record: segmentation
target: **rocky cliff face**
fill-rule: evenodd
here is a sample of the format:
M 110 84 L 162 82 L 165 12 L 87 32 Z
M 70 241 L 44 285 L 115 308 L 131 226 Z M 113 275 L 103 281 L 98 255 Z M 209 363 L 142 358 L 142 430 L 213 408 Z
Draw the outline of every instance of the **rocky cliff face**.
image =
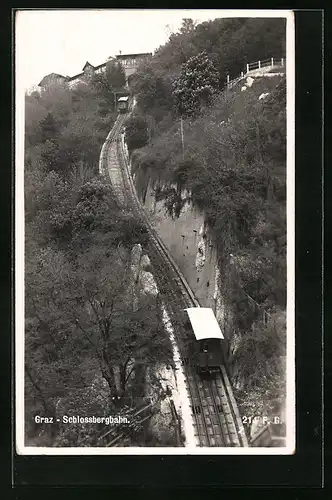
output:
M 202 306 L 215 308 L 216 262 L 216 252 L 213 243 L 210 239 L 204 221 L 204 216 L 197 211 L 187 202 L 181 212 L 180 216 L 173 220 L 166 212 L 164 206 L 164 201 L 156 201 L 152 184 L 149 179 L 144 198 L 144 204 L 158 233 L 186 278 L 190 286 L 200 301 Z

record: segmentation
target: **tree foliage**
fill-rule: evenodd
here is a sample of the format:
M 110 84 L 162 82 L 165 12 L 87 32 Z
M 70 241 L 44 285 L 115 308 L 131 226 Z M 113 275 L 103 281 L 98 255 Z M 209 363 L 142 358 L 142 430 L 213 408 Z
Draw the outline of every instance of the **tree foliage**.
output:
M 133 157 L 133 167 L 136 172 L 143 171 L 157 181 L 168 186 L 157 193 L 159 199 L 164 198 L 165 206 L 170 214 L 176 217 L 186 201 L 183 190 L 189 191 L 191 202 L 204 213 L 219 248 L 219 254 L 226 266 L 229 261 L 229 254 L 241 254 L 236 281 L 241 282 L 241 287 L 259 303 L 271 308 L 275 303 L 282 307 L 285 303 L 285 181 L 286 130 L 285 121 L 285 82 L 281 80 L 279 86 L 271 82 L 271 93 L 265 102 L 258 99 L 262 89 L 257 82 L 257 89 L 247 94 L 222 94 L 215 100 L 213 108 L 208 109 L 203 115 L 189 122 L 184 119 L 185 155 L 183 159 L 180 130 L 178 123 L 156 138 Z
M 123 91 L 126 84 L 126 78 L 124 69 L 120 62 L 111 60 L 106 63 L 106 68 L 105 72 L 98 74 L 94 74 L 91 80 L 92 90 L 90 87 L 88 91 L 91 97 L 91 89 L 98 103 L 98 114 L 103 117 L 108 114 L 110 109 L 115 110 L 115 98 L 116 92 L 120 92 Z
M 131 89 L 136 98 L 139 109 L 146 114 L 147 113 L 153 117 L 156 121 L 160 121 L 166 113 L 171 112 L 173 107 L 172 84 L 172 74 L 165 74 L 161 71 L 156 69 L 148 63 L 144 63 L 133 76 L 131 82 Z
M 113 108 L 109 105 L 106 113 L 101 117 L 98 112 L 101 103 L 105 96 L 100 96 L 93 86 L 89 87 L 82 85 L 72 90 L 64 88 L 49 88 L 42 90 L 39 96 L 26 95 L 26 124 L 25 149 L 27 176 L 32 165 L 37 166 L 46 173 L 53 170 L 57 172 L 64 178 L 82 162 L 96 173 L 98 168 L 99 152 L 105 136 L 105 127 L 110 128 L 114 120 Z
M 100 146 L 106 135 L 105 129 L 112 126 L 114 119 L 110 105 L 100 116 L 100 107 L 112 101 L 106 88 L 98 89 L 93 81 L 87 86 L 80 86 L 73 90 L 53 89 L 26 98 L 25 205 L 26 210 L 25 299 L 26 324 L 25 335 L 25 401 L 27 442 L 36 445 L 87 445 L 93 441 L 91 431 L 83 428 L 69 436 L 59 425 L 42 425 L 34 422 L 34 415 L 62 416 L 58 412 L 69 413 L 75 405 L 75 415 L 98 408 L 101 414 L 114 411 L 115 402 L 120 405 L 134 397 L 141 397 L 144 391 L 146 366 L 153 366 L 156 360 L 169 360 L 171 351 L 160 317 L 158 300 L 153 296 L 145 293 L 141 286 L 132 287 L 131 250 L 136 243 L 145 244 L 146 231 L 143 225 L 130 214 L 123 214 L 114 198 L 110 185 L 97 175 Z M 92 386 L 105 380 L 101 404 L 96 404 L 98 395 Z
M 201 23 L 195 26 L 191 20 L 185 19 L 178 32 L 171 34 L 168 42 L 157 51 L 156 63 L 170 70 L 188 61 L 189 58 L 197 55 L 204 50 L 215 63 L 219 72 L 221 86 L 226 80 L 227 74 L 236 77 L 244 67 L 247 62 L 253 62 L 272 57 L 285 57 L 285 20 L 281 18 L 234 18 L 224 19 L 220 18 L 214 20 Z
M 120 90 L 125 86 L 126 82 L 126 78 L 124 69 L 122 65 L 119 61 L 114 61 L 112 60 L 107 62 L 106 67 L 105 78 L 110 87 L 115 90 Z
M 196 115 L 203 106 L 207 106 L 211 104 L 214 96 L 218 89 L 219 84 L 218 73 L 213 64 L 209 59 L 206 53 L 202 52 L 196 56 L 189 59 L 188 62 L 182 65 L 180 75 L 173 83 L 173 95 L 175 99 L 175 106 L 178 114 L 187 117 Z
M 148 136 L 147 125 L 146 121 L 143 116 L 139 115 L 132 115 L 127 121 L 125 127 L 125 133 L 126 141 L 129 151 L 131 152 L 135 149 L 140 148 L 146 144 L 148 140 Z
M 159 123 L 172 110 L 174 103 L 174 97 L 168 88 L 172 88 L 172 82 L 179 77 L 182 64 L 187 64 L 191 57 L 195 57 L 204 51 L 218 72 L 219 88 L 224 88 L 228 74 L 233 78 L 237 77 L 248 63 L 273 57 L 276 58 L 285 57 L 285 19 L 279 18 L 233 18 L 225 19 L 221 18 L 197 24 L 189 19 L 184 19 L 182 25 L 178 31 L 170 34 L 168 42 L 157 50 L 151 61 L 143 64 L 132 80 L 132 86 L 139 108 L 147 114 L 152 115 Z
M 286 321 L 285 314 L 277 310 L 272 316 L 267 324 L 260 321 L 255 321 L 248 332 L 241 339 L 233 355 L 233 375 L 234 381 L 238 388 L 236 392 L 242 414 L 249 416 L 262 416 L 270 414 L 280 414 L 284 405 L 284 398 L 286 391 Z

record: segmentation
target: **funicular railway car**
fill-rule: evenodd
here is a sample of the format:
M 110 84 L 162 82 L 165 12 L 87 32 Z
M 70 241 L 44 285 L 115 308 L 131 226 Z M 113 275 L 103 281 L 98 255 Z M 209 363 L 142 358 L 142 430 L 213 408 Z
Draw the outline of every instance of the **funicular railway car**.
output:
M 120 113 L 125 113 L 128 111 L 129 101 L 129 96 L 123 96 L 118 99 L 118 106 L 117 106 L 119 114 Z
M 222 342 L 224 338 L 213 311 L 211 308 L 206 308 L 197 307 L 185 309 L 188 314 L 192 330 L 194 334 L 195 341 L 191 343 L 190 350 L 190 356 L 196 367 L 199 374 L 212 374 L 218 372 L 223 362 L 223 349 Z

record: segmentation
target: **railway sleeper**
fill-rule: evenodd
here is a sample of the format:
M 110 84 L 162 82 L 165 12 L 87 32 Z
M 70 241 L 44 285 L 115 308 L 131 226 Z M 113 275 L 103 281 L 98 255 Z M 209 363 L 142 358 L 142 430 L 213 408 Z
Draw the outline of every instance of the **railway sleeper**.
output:
M 215 446 L 222 447 L 224 445 L 224 441 L 222 437 L 223 436 L 215 436 L 214 440 L 215 442 Z
M 234 422 L 233 418 L 231 414 L 227 414 L 225 415 L 227 423 L 231 425 L 235 428 Z
M 207 406 L 203 406 L 203 414 L 207 417 L 209 417 L 211 415 L 211 411 L 209 407 Z
M 225 435 L 224 437 L 224 441 L 225 445 L 230 447 L 231 445 L 232 444 L 230 439 L 228 435 Z
M 208 447 L 209 445 L 209 443 L 207 439 L 203 436 L 199 436 L 200 444 L 199 446 L 202 447 Z
M 201 435 L 205 436 L 206 435 L 205 430 L 205 428 L 203 424 L 198 424 L 198 434 Z
M 202 411 L 201 406 L 199 405 L 195 405 L 191 408 L 193 409 L 193 413 L 197 415 L 201 415 Z
M 232 440 L 238 440 L 238 437 L 236 431 L 232 429 L 233 430 L 229 430 L 229 436 L 230 436 Z
M 214 425 L 218 425 L 218 417 L 215 415 L 211 415 L 209 418 L 211 419 L 211 423 Z

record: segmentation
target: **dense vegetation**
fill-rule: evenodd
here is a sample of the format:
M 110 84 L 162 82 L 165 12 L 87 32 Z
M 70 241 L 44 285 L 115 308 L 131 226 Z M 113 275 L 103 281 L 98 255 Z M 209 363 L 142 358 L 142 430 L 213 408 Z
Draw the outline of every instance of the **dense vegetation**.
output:
M 140 282 L 133 284 L 132 263 L 134 245 L 145 241 L 144 227 L 130 216 L 122 213 L 113 197 L 109 185 L 98 176 L 98 164 L 101 145 L 114 121 L 114 91 L 120 91 L 124 75 L 116 68 L 112 73 L 111 68 L 102 76 L 71 90 L 55 86 L 41 92 L 26 96 L 25 179 L 26 242 L 25 247 L 25 302 L 26 324 L 25 349 L 25 405 L 26 443 L 32 445 L 75 446 L 95 445 L 98 432 L 96 425 L 77 426 L 56 424 L 44 426 L 33 421 L 35 415 L 58 416 L 64 415 L 99 416 L 123 413 L 128 405 L 135 406 L 144 395 L 145 374 L 147 368 L 161 361 L 169 362 L 171 350 L 160 316 L 160 309 L 157 298 L 143 292 Z M 140 439 L 137 428 L 130 439 Z
M 131 120 L 141 123 L 145 120 L 147 143 L 139 149 L 135 149 L 132 129 L 130 147 L 133 169 L 141 178 L 153 180 L 157 200 L 164 199 L 165 207 L 169 215 L 176 218 L 188 200 L 205 214 L 210 233 L 217 245 L 221 277 L 220 286 L 230 319 L 224 328 L 229 339 L 240 339 L 234 349 L 232 361 L 234 382 L 238 382 L 243 409 L 246 414 L 275 411 L 278 404 L 282 406 L 285 390 L 285 372 L 283 362 L 286 346 L 284 313 L 286 305 L 286 186 L 286 87 L 284 77 L 277 76 L 258 80 L 244 93 L 238 86 L 229 91 L 223 91 L 227 75 L 238 76 L 247 63 L 271 57 L 284 57 L 285 23 L 283 19 L 219 19 L 196 26 L 191 20 L 185 20 L 179 32 L 171 35 L 168 42 L 157 51 L 151 62 L 142 66 L 131 82 L 137 101 L 136 114 Z M 262 93 L 269 93 L 265 99 L 258 99 Z M 183 135 L 178 117 L 182 118 Z
M 137 97 L 139 108 L 153 118 L 158 123 L 158 129 L 162 129 L 168 124 L 174 105 L 174 99 L 172 93 L 173 82 L 179 77 L 183 64 L 188 64 L 189 59 L 205 52 L 217 71 L 219 78 L 219 88 L 222 89 L 225 85 L 228 74 L 232 79 L 238 76 L 248 63 L 273 57 L 285 57 L 285 19 L 249 18 L 229 19 L 217 19 L 196 25 L 191 19 L 185 19 L 182 26 L 178 32 L 171 35 L 168 42 L 157 50 L 151 61 L 143 64 L 133 79 L 131 85 L 134 93 Z

